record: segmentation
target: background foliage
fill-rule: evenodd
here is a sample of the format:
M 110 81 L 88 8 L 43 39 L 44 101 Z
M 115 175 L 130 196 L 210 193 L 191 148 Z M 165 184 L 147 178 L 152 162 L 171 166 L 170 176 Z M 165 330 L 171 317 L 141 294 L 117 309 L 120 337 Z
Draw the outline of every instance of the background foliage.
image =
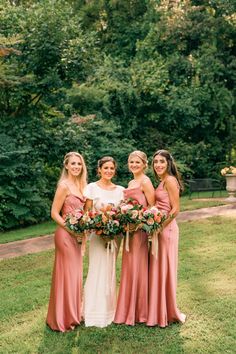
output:
M 36 222 L 48 218 L 50 205 L 64 154 L 71 150 L 77 150 L 84 154 L 89 170 L 90 180 L 96 179 L 96 160 L 106 154 L 113 155 L 118 161 L 119 167 L 117 182 L 125 185 L 129 176 L 126 167 L 127 156 L 133 149 L 141 149 L 151 156 L 156 149 L 169 148 L 177 161 L 185 179 L 191 177 L 219 177 L 219 169 L 227 164 L 235 164 L 236 134 L 235 104 L 236 58 L 236 3 L 231 1 L 184 0 L 180 1 L 154 0 L 100 0 L 60 1 L 0 0 L 0 108 L 1 114 L 0 129 L 1 197 L 3 201 L 0 206 L 0 228 L 5 229 Z

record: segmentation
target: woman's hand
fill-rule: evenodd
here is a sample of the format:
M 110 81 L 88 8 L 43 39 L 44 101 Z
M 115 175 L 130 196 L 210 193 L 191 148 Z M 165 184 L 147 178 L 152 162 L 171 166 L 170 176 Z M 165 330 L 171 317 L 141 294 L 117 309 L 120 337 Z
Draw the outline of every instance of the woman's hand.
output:
M 70 230 L 66 229 L 66 232 L 67 230 L 69 234 L 77 240 L 77 242 L 81 244 L 83 240 L 84 236 L 84 233 L 76 233 Z
M 77 233 L 76 236 L 78 242 L 81 243 L 82 243 L 84 237 L 84 233 Z
M 130 231 L 128 232 L 132 233 L 138 230 L 139 229 L 139 225 L 132 223 L 130 223 L 126 225 L 126 231 Z

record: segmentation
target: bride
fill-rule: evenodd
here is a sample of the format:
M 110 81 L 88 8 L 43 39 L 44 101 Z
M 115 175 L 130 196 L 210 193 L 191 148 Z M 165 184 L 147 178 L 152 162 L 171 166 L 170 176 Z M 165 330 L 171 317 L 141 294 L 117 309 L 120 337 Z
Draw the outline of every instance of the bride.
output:
M 89 266 L 87 278 L 85 283 L 84 296 L 84 312 L 85 326 L 107 327 L 113 321 L 115 312 L 116 302 L 116 274 L 115 272 L 117 251 L 119 248 L 118 240 L 115 253 L 108 249 L 106 249 L 104 241 L 94 233 L 91 233 L 90 237 L 89 256 Z M 117 206 L 123 198 L 123 186 L 115 185 L 112 181 L 116 171 L 117 166 L 116 162 L 112 157 L 106 156 L 98 161 L 98 174 L 101 178 L 96 182 L 90 183 L 86 188 L 84 192 L 86 199 L 85 210 L 92 209 L 98 210 L 110 204 L 110 205 Z

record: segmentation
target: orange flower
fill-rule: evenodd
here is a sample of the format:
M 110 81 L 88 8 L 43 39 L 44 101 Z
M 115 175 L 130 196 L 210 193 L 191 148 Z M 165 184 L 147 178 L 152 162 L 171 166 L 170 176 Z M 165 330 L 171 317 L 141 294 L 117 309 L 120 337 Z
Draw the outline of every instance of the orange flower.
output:
M 221 170 L 221 175 L 224 176 L 227 174 L 231 174 L 236 175 L 236 167 L 232 166 L 228 167 L 226 167 Z

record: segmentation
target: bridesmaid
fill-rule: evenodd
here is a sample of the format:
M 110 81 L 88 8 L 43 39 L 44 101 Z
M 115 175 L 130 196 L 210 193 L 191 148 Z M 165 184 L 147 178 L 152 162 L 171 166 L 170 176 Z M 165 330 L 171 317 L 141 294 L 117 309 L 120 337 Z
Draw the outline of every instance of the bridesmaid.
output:
M 114 323 L 121 324 L 133 325 L 137 322 L 147 322 L 148 302 L 148 240 L 147 236 L 143 231 L 139 230 L 134 233 L 129 239 L 129 249 L 128 251 L 124 244 L 123 251 L 122 266 L 121 279 L 118 300 Z M 128 162 L 128 167 L 134 178 L 129 182 L 128 187 L 124 192 L 125 198 L 133 198 L 145 207 L 148 205 L 153 205 L 155 200 L 153 185 L 150 180 L 145 174 L 145 170 L 147 167 L 147 157 L 145 153 L 141 151 L 134 151 L 129 155 Z
M 83 191 L 86 185 L 87 171 L 83 157 L 78 152 L 68 152 L 64 158 L 64 167 L 60 178 L 58 184 L 51 210 L 51 215 L 58 225 L 55 235 L 55 258 L 50 297 L 46 322 L 51 329 L 63 332 L 71 330 L 81 322 L 82 286 L 82 264 L 81 247 L 78 243 L 75 235 L 65 227 L 64 219 L 66 214 L 77 208 L 83 208 L 85 201 L 83 195 Z
M 89 266 L 88 273 L 85 285 L 84 294 L 85 312 L 84 310 L 85 326 L 107 327 L 113 321 L 115 312 L 116 300 L 116 258 L 119 247 L 119 241 L 116 240 L 117 246 L 116 250 L 109 250 L 109 247 L 105 248 L 105 243 L 99 236 L 92 232 L 90 236 L 89 257 Z M 89 183 L 85 190 L 85 194 L 87 199 L 85 209 L 92 209 L 99 210 L 108 205 L 117 206 L 123 198 L 123 187 L 115 184 L 112 181 L 116 171 L 117 165 L 115 160 L 111 157 L 105 156 L 98 161 L 98 174 L 100 178 L 97 182 Z
M 175 219 L 179 211 L 179 196 L 183 189 L 180 176 L 172 156 L 167 150 L 158 150 L 153 157 L 153 169 L 156 177 L 161 181 L 156 191 L 156 206 L 168 216 L 158 237 L 158 255 L 156 259 L 150 252 L 149 287 L 149 304 L 147 325 L 165 327 L 174 322 L 179 322 L 184 323 L 187 316 L 180 312 L 176 303 L 177 270 L 179 229 Z

